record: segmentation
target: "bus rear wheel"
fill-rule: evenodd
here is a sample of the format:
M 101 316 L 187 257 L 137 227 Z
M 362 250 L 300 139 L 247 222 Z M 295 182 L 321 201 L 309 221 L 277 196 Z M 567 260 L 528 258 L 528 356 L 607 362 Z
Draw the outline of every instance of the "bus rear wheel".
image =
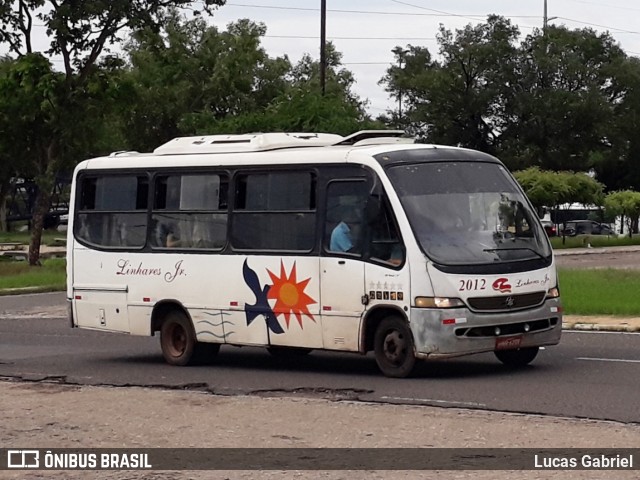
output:
M 514 368 L 526 366 L 527 365 L 534 360 L 538 353 L 540 347 L 529 347 L 513 350 L 499 350 L 494 352 L 496 357 L 505 365 Z
M 195 332 L 189 319 L 181 312 L 174 311 L 167 314 L 161 328 L 161 349 L 166 362 L 172 365 L 179 366 L 184 366 L 199 363 L 203 363 L 214 358 L 219 351 L 220 345 L 212 343 L 199 343 L 196 338 Z
M 378 367 L 386 377 L 402 378 L 407 377 L 412 373 L 416 360 L 414 352 L 414 344 L 412 334 L 407 322 L 395 316 L 385 318 L 381 321 L 376 330 L 374 340 L 374 347 L 375 357 Z

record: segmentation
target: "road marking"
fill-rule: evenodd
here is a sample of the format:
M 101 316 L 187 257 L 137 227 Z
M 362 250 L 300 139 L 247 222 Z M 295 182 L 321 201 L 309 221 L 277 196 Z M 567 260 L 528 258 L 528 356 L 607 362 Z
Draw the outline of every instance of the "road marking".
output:
M 431 403 L 451 405 L 471 407 L 486 407 L 486 404 L 471 402 L 448 401 L 444 400 L 404 397 L 382 396 L 381 399 L 388 400 L 406 401 L 427 403 Z
M 640 363 L 640 360 L 622 359 L 599 358 L 581 357 L 577 357 L 578 360 L 592 361 L 611 362 L 632 363 Z

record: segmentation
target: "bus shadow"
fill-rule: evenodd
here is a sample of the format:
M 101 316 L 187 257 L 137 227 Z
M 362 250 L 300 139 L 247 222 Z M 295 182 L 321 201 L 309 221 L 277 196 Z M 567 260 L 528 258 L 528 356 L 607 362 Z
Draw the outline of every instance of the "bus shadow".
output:
M 196 370 L 221 368 L 227 370 L 273 372 L 279 373 L 283 371 L 348 376 L 356 375 L 361 376 L 382 377 L 372 354 L 364 356 L 356 354 L 313 351 L 310 355 L 282 357 L 272 356 L 262 347 L 229 347 L 225 346 L 212 361 L 199 365 L 188 367 L 189 371 Z M 464 378 L 513 376 L 547 371 L 549 367 L 542 360 L 534 361 L 532 365 L 516 369 L 504 366 L 491 354 L 480 354 L 475 356 L 442 360 L 432 360 L 418 361 L 410 378 L 421 379 L 454 380 Z M 165 364 L 161 355 L 139 355 L 122 358 L 121 362 L 143 364 Z

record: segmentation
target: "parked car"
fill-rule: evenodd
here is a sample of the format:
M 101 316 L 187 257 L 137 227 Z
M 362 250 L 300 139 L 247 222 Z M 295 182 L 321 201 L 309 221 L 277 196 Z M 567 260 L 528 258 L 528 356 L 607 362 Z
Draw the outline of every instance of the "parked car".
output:
M 609 225 L 589 220 L 576 220 L 572 221 L 566 222 L 562 233 L 568 236 L 573 236 L 582 234 L 595 235 L 613 235 L 613 231 Z
M 545 231 L 549 237 L 552 237 L 557 236 L 557 229 L 555 224 L 551 221 L 546 220 L 542 220 L 542 224 Z

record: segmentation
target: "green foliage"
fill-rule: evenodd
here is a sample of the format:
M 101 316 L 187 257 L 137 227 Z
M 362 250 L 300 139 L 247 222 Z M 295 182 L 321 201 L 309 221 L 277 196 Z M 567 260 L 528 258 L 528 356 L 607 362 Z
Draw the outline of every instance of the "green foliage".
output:
M 400 65 L 390 67 L 381 82 L 386 85 L 386 90 L 396 97 L 400 96 L 404 99 L 406 122 L 412 130 L 420 132 L 429 142 L 460 145 L 489 152 L 496 151 L 498 135 L 507 121 L 502 104 L 505 98 L 511 97 L 516 80 L 514 72 L 515 45 L 519 30 L 502 17 L 490 16 L 485 24 L 465 27 L 454 34 L 442 26 L 438 35 L 442 61 L 434 61 L 427 49 L 409 46 L 406 51 L 399 48 L 394 51 Z
M 396 62 L 389 67 L 381 83 L 393 97 L 402 99 L 404 118 L 392 117 L 386 121 L 392 125 L 406 125 L 411 132 L 417 132 L 428 142 L 470 147 L 500 156 L 511 170 L 523 170 L 536 166 L 544 170 L 585 172 L 595 170 L 600 181 L 610 189 L 640 188 L 640 141 L 637 132 L 640 128 L 640 60 L 627 57 L 609 33 L 599 34 L 590 29 L 571 30 L 563 26 L 551 26 L 544 32 L 537 30 L 523 38 L 515 27 L 504 18 L 491 16 L 485 22 L 452 32 L 442 27 L 438 39 L 441 60 L 436 60 L 427 48 L 411 45 L 395 48 Z M 589 198 L 598 192 L 584 192 Z
M 640 271 L 633 270 L 605 269 L 580 270 L 560 269 L 558 273 L 562 302 L 565 313 L 571 315 L 609 315 L 636 316 L 640 315 L 640 296 L 636 295 L 640 287 Z
M 515 177 L 533 204 L 540 212 L 543 207 L 556 208 L 563 204 L 580 203 L 586 205 L 601 205 L 603 201 L 603 185 L 585 173 L 563 172 L 558 172 L 542 170 L 537 167 L 531 167 L 525 170 L 514 172 Z
M 19 58 L 0 82 L 0 112 L 6 107 L 14 114 L 12 129 L 21 133 L 30 148 L 22 154 L 28 161 L 20 165 L 21 174 L 35 178 L 38 188 L 33 215 L 33 227 L 29 255 L 29 264 L 39 264 L 39 252 L 44 216 L 49 207 L 54 179 L 66 163 L 73 163 L 79 159 L 75 155 L 90 148 L 86 143 L 94 141 L 93 129 L 98 126 L 100 108 L 96 108 L 96 97 L 100 97 L 101 88 L 93 88 L 98 69 L 98 59 L 109 45 L 120 41 L 119 33 L 124 29 L 157 28 L 162 25 L 168 8 L 191 6 L 195 2 L 184 0 L 150 0 L 143 2 L 128 0 L 45 1 L 5 1 L 0 4 L 0 42 L 8 45 L 10 52 Z M 35 53 L 33 49 L 35 19 L 44 24 L 51 44 L 44 54 Z M 63 73 L 53 72 L 50 61 L 44 56 L 61 56 L 63 64 Z M 197 3 L 203 10 L 210 11 L 225 0 L 206 0 Z M 25 103 L 12 102 L 9 93 L 13 87 L 16 98 L 23 98 Z M 21 136 L 12 135 L 7 138 L 21 140 Z
M 633 231 L 637 229 L 637 220 L 640 215 L 640 192 L 626 190 L 624 191 L 618 191 L 609 193 L 604 200 L 605 209 L 608 215 L 623 216 L 625 220 L 630 237 Z
M 120 117 L 125 119 L 122 130 L 129 149 L 150 150 L 176 136 L 198 134 L 227 134 L 266 131 L 319 131 L 346 134 L 375 125 L 366 115 L 363 102 L 350 91 L 354 81 L 352 74 L 341 67 L 341 56 L 329 43 L 327 50 L 326 95 L 322 96 L 319 78 L 319 64 L 307 55 L 293 66 L 287 57 L 270 58 L 261 46 L 261 38 L 267 32 L 264 25 L 244 20 L 229 25 L 226 32 L 221 32 L 199 19 L 186 21 L 174 11 L 164 31 L 146 30 L 139 32 L 128 46 L 131 67 L 125 74 L 125 81 L 133 86 L 133 94 L 122 106 Z

